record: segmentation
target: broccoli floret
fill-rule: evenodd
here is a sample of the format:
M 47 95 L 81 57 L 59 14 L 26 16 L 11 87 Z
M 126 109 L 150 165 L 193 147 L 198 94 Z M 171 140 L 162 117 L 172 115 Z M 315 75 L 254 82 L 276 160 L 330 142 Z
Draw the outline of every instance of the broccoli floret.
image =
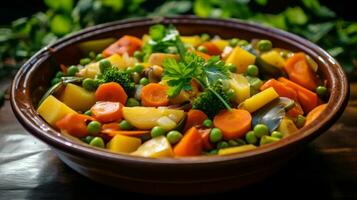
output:
M 201 93 L 193 100 L 192 105 L 193 109 L 197 109 L 203 111 L 208 117 L 212 119 L 220 110 L 226 109 L 226 107 L 222 102 L 211 90 L 207 89 Z M 217 84 L 211 88 L 217 93 L 229 104 L 230 100 L 229 96 L 228 96 L 226 91 L 223 88 L 221 84 Z
M 100 82 L 103 83 L 112 82 L 116 82 L 120 84 L 128 95 L 132 95 L 135 91 L 135 83 L 130 73 L 126 72 L 126 71 L 118 69 L 118 68 L 111 67 L 103 72 L 100 78 Z

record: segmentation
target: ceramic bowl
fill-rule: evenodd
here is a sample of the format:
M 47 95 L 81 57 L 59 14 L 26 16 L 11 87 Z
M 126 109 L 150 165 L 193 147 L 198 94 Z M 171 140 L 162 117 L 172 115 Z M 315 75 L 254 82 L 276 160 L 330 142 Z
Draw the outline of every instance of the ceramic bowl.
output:
M 126 21 L 118 21 L 95 26 L 70 35 L 41 50 L 25 63 L 18 72 L 12 84 L 11 97 L 11 105 L 18 120 L 30 133 L 52 147 L 62 161 L 79 173 L 93 180 L 130 191 L 154 194 L 197 194 L 219 192 L 239 188 L 262 180 L 276 171 L 280 168 L 316 137 L 326 131 L 341 115 L 347 103 L 349 92 L 349 86 L 345 75 L 339 63 L 325 51 L 311 42 L 293 34 L 272 28 L 236 20 L 205 19 L 188 16 L 181 17 L 171 17 L 156 19 L 141 19 Z M 35 111 L 39 100 L 49 86 L 51 78 L 58 69 L 58 64 L 76 64 L 83 55 L 78 47 L 81 42 L 104 38 L 114 37 L 118 38 L 126 34 L 140 37 L 147 32 L 149 27 L 155 23 L 174 24 L 182 35 L 190 35 L 206 33 L 227 38 L 237 37 L 249 40 L 253 38 L 263 38 L 271 40 L 275 47 L 279 47 L 295 51 L 303 51 L 314 59 L 319 65 L 319 73 L 327 82 L 327 86 L 331 91 L 327 107 L 323 113 L 312 123 L 301 129 L 295 134 L 272 144 L 263 146 L 251 151 L 223 156 L 211 156 L 171 159 L 152 159 L 113 153 L 105 150 L 90 147 L 84 143 L 73 140 L 61 134 L 45 122 Z

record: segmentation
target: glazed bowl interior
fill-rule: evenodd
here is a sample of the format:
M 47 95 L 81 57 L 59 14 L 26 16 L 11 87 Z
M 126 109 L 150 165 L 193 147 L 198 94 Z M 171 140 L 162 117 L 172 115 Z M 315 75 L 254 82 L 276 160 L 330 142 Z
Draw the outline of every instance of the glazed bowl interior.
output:
M 114 161 L 125 160 L 129 162 L 135 162 L 155 164 L 202 164 L 240 159 L 249 159 L 253 157 L 262 156 L 266 153 L 286 148 L 290 145 L 306 143 L 317 136 L 330 127 L 333 123 L 342 113 L 348 98 L 348 83 L 341 67 L 330 55 L 314 44 L 292 34 L 274 29 L 235 20 L 219 20 L 188 17 L 173 17 L 158 19 L 144 19 L 114 22 L 89 28 L 64 38 L 40 51 L 29 60 L 20 70 L 14 80 L 11 93 L 11 101 L 13 109 L 18 119 L 28 131 L 48 144 L 67 153 L 74 153 L 86 157 L 110 160 Z M 135 157 L 129 155 L 112 153 L 106 150 L 91 147 L 81 142 L 61 134 L 49 125 L 37 114 L 36 109 L 39 100 L 48 88 L 50 84 L 50 80 L 54 75 L 60 64 L 69 65 L 77 63 L 84 55 L 79 46 L 82 42 L 106 38 L 119 38 L 124 35 L 133 35 L 139 37 L 148 32 L 148 28 L 155 23 L 174 24 L 182 35 L 194 35 L 204 33 L 212 35 L 218 35 L 223 38 L 231 38 L 236 37 L 248 40 L 255 38 L 262 38 L 271 40 L 275 47 L 287 49 L 295 52 L 300 51 L 304 52 L 314 59 L 319 64 L 319 75 L 325 80 L 330 91 L 330 95 L 326 109 L 314 122 L 302 128 L 295 134 L 279 141 L 247 152 L 223 156 L 198 157 L 173 159 L 172 158 L 154 159 Z

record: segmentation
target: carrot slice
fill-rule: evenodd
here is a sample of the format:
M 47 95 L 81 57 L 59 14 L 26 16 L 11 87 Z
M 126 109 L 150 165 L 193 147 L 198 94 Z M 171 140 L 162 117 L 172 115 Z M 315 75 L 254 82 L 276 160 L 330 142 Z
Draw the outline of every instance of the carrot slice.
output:
M 142 104 L 143 106 L 154 107 L 163 106 L 167 106 L 169 103 L 169 99 L 167 93 L 167 87 L 163 85 L 156 83 L 150 83 L 142 88 L 141 98 Z
M 305 55 L 304 53 L 295 53 L 294 55 L 287 59 L 286 63 L 284 68 L 288 74 L 290 80 L 310 90 L 314 90 L 317 86 L 317 80 L 315 72 L 314 72 L 308 64 L 306 60 Z
M 306 119 L 305 126 L 309 124 L 315 120 L 325 109 L 327 105 L 328 104 L 322 104 L 316 107 L 307 114 Z
M 262 91 L 270 87 L 273 87 L 276 92 L 282 97 L 286 97 L 291 99 L 297 101 L 297 92 L 293 89 L 285 84 L 278 81 L 274 79 L 271 79 L 267 81 L 260 87 L 261 92 Z
M 105 49 L 102 53 L 105 58 L 114 54 L 119 54 L 121 55 L 125 53 L 128 53 L 129 56 L 132 56 L 135 51 L 140 49 L 143 43 L 142 42 L 139 38 L 133 36 L 125 35 Z
M 124 130 L 112 130 L 106 129 L 108 130 L 103 130 L 102 133 L 104 133 L 112 137 L 113 137 L 118 134 L 128 136 L 141 136 L 147 134 L 151 133 L 150 132 L 149 130 L 132 130 L 128 131 Z
M 203 112 L 200 110 L 192 109 L 188 111 L 187 116 L 186 123 L 185 121 L 184 131 L 186 131 L 192 127 L 197 125 L 201 125 L 205 119 L 208 119 L 208 116 Z
M 56 123 L 56 127 L 59 129 L 67 131 L 70 134 L 76 137 L 83 137 L 87 135 L 88 134 L 86 121 L 94 121 L 95 119 L 89 116 L 81 114 L 75 113 L 70 113 L 72 114 L 68 114 L 64 117 L 58 121 Z
M 206 48 L 207 52 L 207 54 L 212 55 L 220 55 L 222 53 L 220 49 L 212 42 L 205 42 L 201 45 L 204 46 Z
M 114 102 L 104 101 L 102 102 L 98 102 L 91 108 L 92 116 L 99 121 L 104 123 L 117 121 L 121 120 L 123 116 L 122 111 L 122 110 L 124 106 L 119 102 Z
M 214 118 L 214 126 L 220 129 L 223 133 L 225 139 L 230 140 L 228 139 L 233 139 L 241 137 L 247 132 L 251 129 L 251 125 L 252 119 L 251 115 L 248 111 L 241 109 L 234 109 L 230 111 L 224 110 L 218 113 Z
M 127 95 L 125 92 L 125 91 L 121 85 L 115 82 L 108 82 L 110 83 L 105 83 L 99 86 L 96 91 L 95 96 L 97 101 L 105 101 L 120 102 L 121 104 L 125 104 L 128 96 Z
M 186 131 L 186 132 L 183 137 L 179 142 L 174 148 L 174 150 L 173 150 L 176 156 L 194 156 L 199 155 L 202 153 L 203 145 L 202 137 L 197 128 L 193 127 Z
M 318 105 L 318 98 L 317 94 L 295 83 L 283 77 L 279 77 L 281 78 L 278 78 L 278 81 L 283 83 L 297 91 L 298 100 L 301 105 L 302 105 L 304 112 L 306 112 L 306 113 L 310 111 Z

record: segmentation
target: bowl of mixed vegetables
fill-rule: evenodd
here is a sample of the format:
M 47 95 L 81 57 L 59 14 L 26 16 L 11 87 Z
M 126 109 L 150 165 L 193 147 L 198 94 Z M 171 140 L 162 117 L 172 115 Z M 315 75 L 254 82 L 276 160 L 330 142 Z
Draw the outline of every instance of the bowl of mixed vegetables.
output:
M 239 21 L 204 19 L 188 17 L 176 17 L 157 20 L 147 19 L 108 23 L 84 30 L 67 37 L 41 50 L 22 67 L 15 78 L 12 90 L 12 106 L 19 120 L 29 132 L 51 145 L 63 161 L 81 174 L 104 183 L 138 192 L 159 193 L 189 193 L 221 191 L 239 187 L 262 179 L 273 172 L 294 155 L 309 141 L 328 128 L 340 115 L 346 105 L 348 90 L 346 78 L 339 64 L 324 51 L 306 40 L 285 32 Z

